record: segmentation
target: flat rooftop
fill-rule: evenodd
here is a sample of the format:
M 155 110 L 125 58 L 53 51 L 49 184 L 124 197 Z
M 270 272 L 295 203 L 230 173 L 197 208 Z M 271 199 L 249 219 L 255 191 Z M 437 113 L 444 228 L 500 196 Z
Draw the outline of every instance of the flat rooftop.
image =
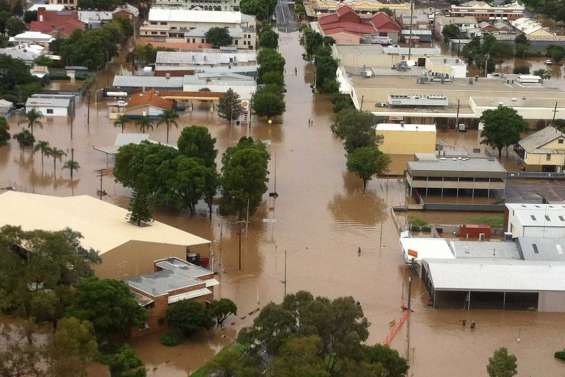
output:
M 450 158 L 443 157 L 433 160 L 409 161 L 407 164 L 409 173 L 413 176 L 433 176 L 437 177 L 446 176 L 471 177 L 494 177 L 501 178 L 506 177 L 506 170 L 496 159 L 480 158 L 456 157 Z
M 472 258 L 495 259 L 514 259 L 518 260 L 522 258 L 517 243 L 513 241 L 473 241 L 451 240 L 449 242 L 456 258 Z
M 393 131 L 404 132 L 402 131 L 409 132 L 436 132 L 436 128 L 435 124 L 411 124 L 389 123 L 378 123 L 375 129 L 378 131 Z

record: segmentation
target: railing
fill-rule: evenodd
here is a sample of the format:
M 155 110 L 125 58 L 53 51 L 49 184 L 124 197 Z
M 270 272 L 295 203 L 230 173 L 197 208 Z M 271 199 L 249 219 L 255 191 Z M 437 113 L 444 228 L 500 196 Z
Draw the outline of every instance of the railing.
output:
M 508 178 L 523 178 L 554 179 L 565 179 L 565 172 L 534 172 L 520 171 L 518 172 L 508 172 L 507 175 Z

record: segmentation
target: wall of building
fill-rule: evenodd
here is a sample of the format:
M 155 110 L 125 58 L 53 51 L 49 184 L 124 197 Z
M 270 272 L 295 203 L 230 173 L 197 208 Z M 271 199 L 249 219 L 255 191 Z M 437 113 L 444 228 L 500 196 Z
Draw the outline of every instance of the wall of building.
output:
M 140 107 L 129 109 L 126 112 L 127 115 L 136 115 L 141 116 L 143 115 L 157 117 L 155 116 L 159 116 L 163 113 L 163 109 L 157 107 L 151 106 L 140 106 Z
M 549 154 L 537 154 L 525 153 L 524 158 L 524 164 L 532 166 L 536 166 L 539 168 L 535 170 L 540 170 L 543 165 L 561 166 L 565 166 L 565 152 L 562 152 L 562 154 L 551 153 Z M 529 171 L 534 171 L 529 169 Z
M 565 312 L 565 292 L 551 291 L 545 291 L 539 292 L 538 301 L 538 311 L 543 312 Z
M 385 153 L 390 154 L 407 154 L 409 155 L 417 153 L 434 153 L 436 146 L 436 132 L 404 131 L 380 131 L 380 130 L 375 133 L 383 138 L 382 144 L 379 145 L 379 149 Z
M 101 278 L 108 278 L 121 279 L 135 276 L 146 273 L 150 273 L 154 271 L 154 260 L 175 256 L 186 261 L 186 247 L 178 245 L 170 245 L 158 243 L 153 243 L 137 241 L 130 241 L 118 247 L 105 253 L 101 256 L 102 262 L 94 267 L 95 275 Z M 199 253 L 206 258 L 209 254 L 209 245 L 200 245 L 190 248 L 191 252 Z
M 36 106 L 30 107 L 31 106 L 26 106 L 26 112 L 27 112 L 33 108 L 34 109 L 42 113 L 43 116 L 48 117 L 64 117 L 68 116 L 68 109 L 66 108 L 57 108 L 40 106 Z

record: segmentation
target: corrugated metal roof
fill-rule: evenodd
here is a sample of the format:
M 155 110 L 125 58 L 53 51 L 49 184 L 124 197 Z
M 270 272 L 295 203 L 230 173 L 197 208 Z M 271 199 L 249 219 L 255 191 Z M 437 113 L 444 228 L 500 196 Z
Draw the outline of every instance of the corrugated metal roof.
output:
M 143 87 L 150 88 L 171 88 L 178 89 L 182 88 L 183 81 L 183 77 L 170 77 L 170 78 L 159 76 L 143 76 L 121 75 L 115 75 L 113 82 L 113 87 L 132 87 L 139 88 Z
M 26 101 L 26 107 L 30 106 L 35 107 L 40 107 L 44 106 L 57 108 L 56 107 L 68 108 L 72 100 L 68 98 L 55 98 L 33 97 L 29 97 Z
M 167 22 L 204 23 L 209 24 L 213 23 L 240 24 L 242 21 L 242 15 L 240 12 L 226 11 L 214 11 L 192 10 L 177 8 L 166 8 L 152 7 L 149 12 L 148 21 Z
M 534 133 L 519 141 L 519 145 L 528 153 L 547 153 L 551 151 L 543 148 L 543 146 L 556 139 L 560 137 L 565 138 L 565 134 L 564 134 L 552 126 L 548 126 Z
M 205 51 L 192 51 L 188 52 L 178 51 L 158 51 L 156 58 L 156 65 L 188 65 L 192 66 L 201 65 L 217 65 L 221 64 L 225 65 L 232 64 L 256 62 L 257 60 L 257 55 L 255 51 L 240 51 L 226 52 L 218 50 L 207 50 Z
M 502 177 L 506 175 L 506 170 L 496 159 L 459 157 L 459 158 L 454 157 L 452 158 L 440 158 L 435 160 L 415 161 L 408 161 L 408 170 L 412 173 L 416 172 L 421 173 L 438 173 L 434 175 L 441 175 L 442 172 L 460 172 L 462 176 L 468 176 L 473 174 L 490 173 L 489 175 Z

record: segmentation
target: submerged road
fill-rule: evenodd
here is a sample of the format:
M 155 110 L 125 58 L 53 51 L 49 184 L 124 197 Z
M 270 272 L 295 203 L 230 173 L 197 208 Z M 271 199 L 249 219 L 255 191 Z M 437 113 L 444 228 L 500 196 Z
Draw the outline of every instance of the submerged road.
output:
M 275 9 L 275 16 L 276 20 L 277 28 L 280 32 L 288 33 L 297 31 L 299 26 L 297 21 L 293 10 L 291 7 L 291 3 L 285 0 L 278 0 L 277 5 Z

